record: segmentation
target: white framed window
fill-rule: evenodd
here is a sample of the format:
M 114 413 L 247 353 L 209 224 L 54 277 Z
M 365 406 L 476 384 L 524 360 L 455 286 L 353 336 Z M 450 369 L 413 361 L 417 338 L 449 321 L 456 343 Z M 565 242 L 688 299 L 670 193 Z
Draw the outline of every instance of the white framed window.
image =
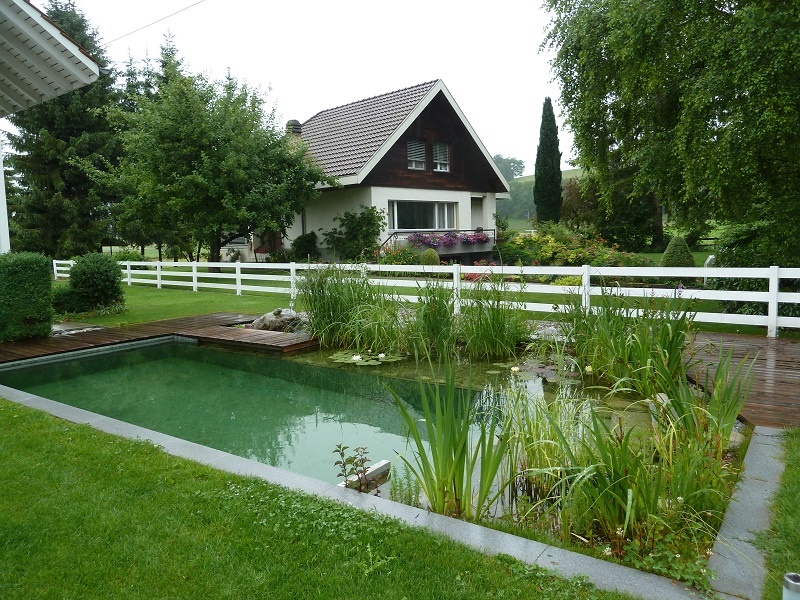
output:
M 441 142 L 433 142 L 433 170 L 437 172 L 450 172 L 450 158 L 449 145 Z
M 407 143 L 407 151 L 408 169 L 417 170 L 425 170 L 426 166 L 426 146 L 424 141 L 416 140 L 409 140 Z
M 444 230 L 457 228 L 457 202 L 389 201 L 389 228 L 395 230 Z

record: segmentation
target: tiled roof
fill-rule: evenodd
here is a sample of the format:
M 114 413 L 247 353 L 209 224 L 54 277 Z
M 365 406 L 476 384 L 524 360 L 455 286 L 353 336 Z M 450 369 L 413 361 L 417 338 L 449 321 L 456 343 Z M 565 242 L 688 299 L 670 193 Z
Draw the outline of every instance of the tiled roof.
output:
M 431 81 L 320 112 L 302 124 L 302 138 L 308 146 L 311 154 L 328 175 L 338 177 L 357 174 L 413 110 L 438 81 Z

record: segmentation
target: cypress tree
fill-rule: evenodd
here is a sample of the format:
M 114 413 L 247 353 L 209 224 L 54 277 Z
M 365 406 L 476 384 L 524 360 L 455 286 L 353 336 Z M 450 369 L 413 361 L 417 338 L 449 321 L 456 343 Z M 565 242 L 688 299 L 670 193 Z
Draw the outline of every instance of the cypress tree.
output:
M 539 222 L 551 221 L 556 222 L 560 221 L 562 197 L 560 160 L 561 156 L 559 149 L 558 131 L 550 97 L 546 97 L 544 101 L 538 148 L 535 165 L 533 197 Z

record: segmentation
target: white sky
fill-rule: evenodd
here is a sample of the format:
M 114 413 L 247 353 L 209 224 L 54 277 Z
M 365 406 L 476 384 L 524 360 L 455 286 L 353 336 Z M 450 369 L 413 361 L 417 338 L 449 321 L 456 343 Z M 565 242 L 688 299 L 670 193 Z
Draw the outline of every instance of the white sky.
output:
M 191 7 L 197 0 L 75 0 L 75 4 L 98 30 L 110 58 L 121 67 L 129 55 L 139 60 L 147 54 L 157 59 L 165 33 L 170 32 L 189 72 L 202 72 L 214 79 L 223 78 L 229 69 L 233 76 L 267 93 L 268 103 L 276 106 L 280 125 L 293 118 L 303 121 L 325 109 L 434 79 L 442 79 L 490 153 L 519 158 L 525 162 L 525 174 L 533 174 L 543 100 L 548 95 L 553 99 L 564 166 L 572 156 L 571 137 L 563 129 L 558 86 L 552 82 L 547 57 L 539 51 L 548 17 L 536 0 L 459 0 L 406 0 L 400 3 L 377 0 L 302 0 L 275 2 L 252 0 L 204 0 Z M 186 7 L 184 11 L 117 41 L 111 41 Z M 33 0 L 41 9 L 45 0 Z

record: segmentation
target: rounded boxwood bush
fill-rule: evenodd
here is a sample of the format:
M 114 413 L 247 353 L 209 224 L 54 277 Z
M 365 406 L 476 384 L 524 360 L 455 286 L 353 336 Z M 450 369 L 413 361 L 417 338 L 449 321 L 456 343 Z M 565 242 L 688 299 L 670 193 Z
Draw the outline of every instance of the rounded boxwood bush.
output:
M 52 278 L 52 262 L 42 254 L 26 252 L 11 252 L 0 255 L 0 341 L 7 341 L 46 336 L 50 334 L 53 316 L 51 304 L 52 298 L 51 284 Z
M 438 254 L 436 250 L 432 248 L 426 248 L 421 254 L 419 259 L 420 265 L 431 266 L 438 266 L 440 263 L 440 259 Z
M 665 267 L 692 267 L 696 266 L 692 253 L 685 239 L 679 235 L 671 239 L 662 257 L 660 266 Z
M 74 307 L 77 312 L 88 311 L 121 303 L 125 300 L 122 285 L 122 273 L 120 265 L 115 258 L 110 255 L 101 253 L 89 253 L 79 258 L 70 270 L 69 287 L 73 295 Z

